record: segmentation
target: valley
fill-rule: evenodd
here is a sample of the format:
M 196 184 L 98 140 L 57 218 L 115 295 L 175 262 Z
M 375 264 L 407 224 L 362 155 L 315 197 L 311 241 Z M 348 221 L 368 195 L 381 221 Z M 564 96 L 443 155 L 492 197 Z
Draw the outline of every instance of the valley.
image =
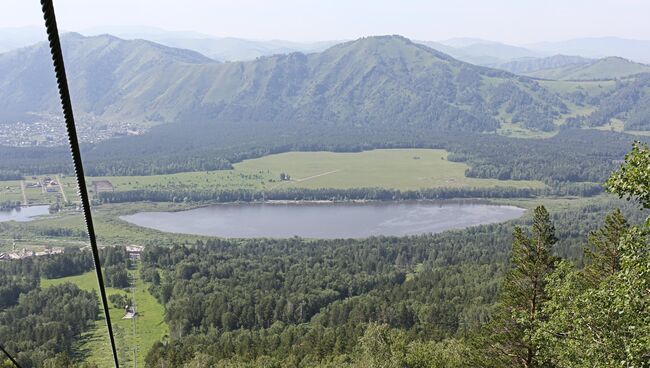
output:
M 647 253 L 649 200 L 647 167 L 650 127 L 650 66 L 618 56 L 548 54 L 539 50 L 563 49 L 560 41 L 529 48 L 460 37 L 443 42 L 417 41 L 398 35 L 364 37 L 338 42 L 295 43 L 187 36 L 181 32 L 145 37 L 65 33 L 62 44 L 73 102 L 97 242 L 121 364 L 154 367 L 341 367 L 356 368 L 517 367 L 527 353 L 532 367 L 574 368 L 571 353 L 593 366 L 606 366 L 602 361 L 641 362 L 650 352 L 640 343 L 650 332 L 642 327 L 647 320 Z M 0 340 L 28 367 L 109 367 L 111 363 L 87 233 L 80 206 L 47 45 L 40 43 L 0 53 L 0 268 Z

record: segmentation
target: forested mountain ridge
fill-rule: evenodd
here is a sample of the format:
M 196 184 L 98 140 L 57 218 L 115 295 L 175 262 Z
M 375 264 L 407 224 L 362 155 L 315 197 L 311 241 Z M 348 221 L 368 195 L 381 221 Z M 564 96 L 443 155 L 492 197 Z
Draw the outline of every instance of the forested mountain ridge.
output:
M 617 88 L 610 92 L 605 94 L 598 99 L 597 110 L 585 118 L 587 124 L 593 126 L 601 126 L 610 123 L 614 118 L 622 121 L 626 130 L 639 130 L 644 131 L 650 129 L 650 73 L 645 73 L 640 75 L 632 80 L 621 82 L 617 82 Z
M 143 41 L 126 41 L 110 36 L 84 37 L 73 34 L 63 37 L 64 52 L 76 112 L 106 119 L 117 119 L 133 121 L 178 122 L 197 120 L 245 122 L 257 121 L 330 122 L 367 125 L 386 124 L 423 124 L 438 130 L 493 131 L 500 125 L 496 118 L 517 120 L 529 127 L 548 130 L 553 128 L 552 119 L 567 109 L 561 99 L 545 90 L 532 80 L 504 72 L 468 64 L 399 36 L 368 37 L 334 46 L 321 53 L 279 55 L 260 58 L 251 62 L 219 63 L 194 52 L 170 48 Z M 51 69 L 44 45 L 40 45 L 0 55 L 1 86 L 0 101 L 4 121 L 29 112 L 57 112 L 57 100 Z
M 142 78 L 146 76 L 164 76 L 172 70 L 181 70 L 190 65 L 208 65 L 218 63 L 194 51 L 170 48 L 144 40 L 125 41 L 109 35 L 87 38 L 75 33 L 68 33 L 62 39 L 66 70 L 72 93 L 76 115 L 85 113 L 96 115 L 115 115 L 111 110 L 111 106 L 116 107 L 116 101 L 122 101 L 122 108 L 129 108 L 135 97 L 127 92 L 139 90 L 144 93 L 139 99 L 149 99 L 148 106 L 154 96 L 145 94 L 160 85 L 155 78 Z M 1 113 L 0 124 L 23 118 L 30 112 L 42 112 L 60 114 L 60 108 L 48 43 L 42 42 L 30 47 L 23 48 L 0 55 L 0 107 Z M 167 79 L 172 80 L 175 76 L 167 74 Z
M 561 80 L 599 80 L 627 78 L 634 76 L 638 74 L 650 72 L 650 65 L 635 62 L 619 57 L 608 57 L 596 60 L 588 60 L 560 66 L 554 68 L 542 69 L 523 74 L 528 76 L 542 79 Z
M 569 65 L 581 65 L 588 64 L 594 60 L 578 56 L 574 56 L 557 54 L 553 56 L 545 57 L 529 57 L 511 60 L 507 62 L 496 65 L 494 67 L 517 74 L 524 74 L 536 72 L 544 70 L 559 68 Z

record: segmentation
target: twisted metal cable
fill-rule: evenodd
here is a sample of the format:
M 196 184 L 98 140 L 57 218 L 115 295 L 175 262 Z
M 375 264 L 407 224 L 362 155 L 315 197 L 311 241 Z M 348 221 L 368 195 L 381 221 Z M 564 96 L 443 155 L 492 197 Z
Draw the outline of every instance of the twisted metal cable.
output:
M 0 349 L 11 362 L 18 368 L 22 368 L 18 362 L 6 351 L 4 347 L 0 344 Z
M 79 196 L 81 200 L 89 239 L 93 256 L 103 309 L 110 340 L 115 367 L 119 367 L 117 351 L 110 317 L 105 289 L 92 217 L 90 203 L 87 191 L 78 139 L 75 124 L 72 107 L 58 31 L 52 0 L 41 0 L 42 9 L 44 17 L 59 93 L 67 130 L 70 149 L 75 170 Z

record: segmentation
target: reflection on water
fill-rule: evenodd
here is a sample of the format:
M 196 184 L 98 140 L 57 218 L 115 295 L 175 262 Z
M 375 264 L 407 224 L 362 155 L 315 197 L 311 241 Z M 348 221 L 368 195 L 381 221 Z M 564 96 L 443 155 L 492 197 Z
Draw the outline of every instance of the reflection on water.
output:
M 428 233 L 434 233 L 476 225 L 501 222 L 520 217 L 525 210 L 517 207 L 492 205 L 476 203 L 441 202 L 374 202 L 370 203 L 302 203 L 280 204 L 236 204 L 218 205 L 177 212 L 142 212 L 120 218 L 136 225 L 168 232 L 236 238 L 274 237 L 279 238 L 298 236 L 308 238 L 360 238 L 375 235 L 401 236 Z
M 49 214 L 49 206 L 39 206 L 21 207 L 14 209 L 6 211 L 0 211 L 0 222 L 11 221 L 25 222 L 32 220 L 36 216 L 45 215 Z

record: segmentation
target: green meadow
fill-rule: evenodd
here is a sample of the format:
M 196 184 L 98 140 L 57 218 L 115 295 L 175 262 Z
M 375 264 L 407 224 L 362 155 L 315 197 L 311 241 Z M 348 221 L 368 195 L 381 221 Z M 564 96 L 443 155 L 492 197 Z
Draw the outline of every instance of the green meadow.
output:
M 347 153 L 323 152 L 291 152 L 271 155 L 234 164 L 234 170 L 183 173 L 167 175 L 90 178 L 89 183 L 93 180 L 110 180 L 116 191 L 150 188 L 160 189 L 177 187 L 203 189 L 207 188 L 268 190 L 281 187 L 318 188 L 349 188 L 378 187 L 404 190 L 443 187 L 487 187 L 504 186 L 542 188 L 545 184 L 535 181 L 523 181 L 467 178 L 464 173 L 468 168 L 467 164 L 447 161 L 447 151 L 431 149 L 381 149 L 361 152 Z M 290 180 L 280 181 L 281 173 L 289 174 Z

